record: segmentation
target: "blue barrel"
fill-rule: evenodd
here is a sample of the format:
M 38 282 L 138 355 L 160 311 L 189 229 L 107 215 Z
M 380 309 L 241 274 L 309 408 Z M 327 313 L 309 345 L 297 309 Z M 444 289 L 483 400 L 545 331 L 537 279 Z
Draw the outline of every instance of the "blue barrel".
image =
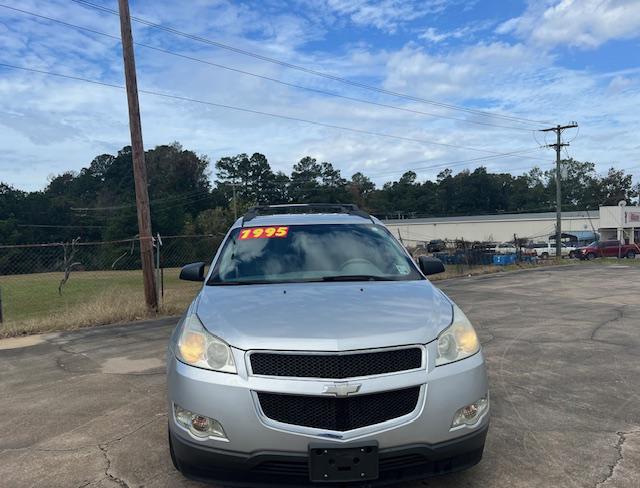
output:
M 505 265 L 514 264 L 516 261 L 516 255 L 514 254 L 506 254 L 502 255 L 494 255 L 493 258 L 493 264 L 498 265 Z

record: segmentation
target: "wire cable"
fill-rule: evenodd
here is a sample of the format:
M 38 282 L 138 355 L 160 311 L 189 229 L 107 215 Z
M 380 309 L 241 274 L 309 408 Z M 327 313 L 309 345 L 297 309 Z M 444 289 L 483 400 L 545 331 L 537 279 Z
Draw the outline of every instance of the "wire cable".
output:
M 375 173 L 366 175 L 375 177 L 401 173 L 409 171 L 420 171 L 430 169 L 434 169 L 442 167 L 451 167 L 472 162 L 484 161 L 503 157 L 514 156 L 516 155 L 539 150 L 540 148 L 536 147 L 536 148 L 520 150 L 493 156 L 486 156 L 474 158 L 452 161 L 444 163 L 438 163 L 433 165 L 413 167 L 409 167 L 402 170 L 397 170 Z
M 466 150 L 488 154 L 497 155 L 504 154 L 495 151 L 422 139 L 403 136 L 338 125 L 330 124 L 318 121 L 242 107 L 235 106 L 197 99 L 178 95 L 174 95 L 150 90 L 139 89 L 138 92 L 146 94 L 175 100 L 184 101 L 237 111 L 308 124 L 333 129 L 379 137 L 418 143 Z M 79 81 L 102 86 L 124 90 L 124 86 L 81 77 L 21 66 L 4 63 L 0 63 L 0 67 L 2 67 L 19 70 Z M 515 157 L 526 159 L 536 159 L 531 157 L 515 155 Z
M 453 110 L 461 111 L 480 116 L 498 118 L 531 125 L 550 124 L 549 122 L 508 115 L 494 113 L 478 110 L 414 96 L 377 87 L 334 75 L 255 53 L 250 51 L 185 32 L 138 17 L 131 16 L 132 20 L 138 23 L 195 41 L 203 43 L 285 67 L 353 86 L 400 98 L 411 100 Z M 70 0 L 82 6 L 119 16 L 119 11 L 83 0 Z
M 349 96 L 325 90 L 304 86 L 248 71 L 214 62 L 143 43 L 134 41 L 134 45 L 165 54 L 211 66 L 217 68 L 245 75 L 297 89 L 304 90 L 324 95 L 356 102 L 420 115 L 457 121 L 477 125 L 536 133 L 536 130 L 523 127 L 511 126 L 489 123 L 418 110 Z M 0 7 L 49 21 L 70 28 L 106 37 L 121 42 L 121 37 L 78 25 L 0 3 Z

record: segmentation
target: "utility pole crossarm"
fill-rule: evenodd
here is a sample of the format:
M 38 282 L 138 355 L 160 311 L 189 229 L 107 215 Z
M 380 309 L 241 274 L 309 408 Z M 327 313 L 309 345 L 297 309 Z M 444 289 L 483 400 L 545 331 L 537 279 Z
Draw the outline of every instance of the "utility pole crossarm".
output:
M 561 190 L 561 151 L 562 147 L 569 146 L 569 143 L 562 143 L 561 137 L 563 130 L 579 127 L 575 121 L 566 125 L 559 125 L 549 128 L 540 130 L 540 132 L 556 132 L 556 143 L 547 145 L 546 147 L 553 147 L 556 151 L 556 237 L 555 241 L 556 247 L 556 258 L 559 259 L 562 257 L 562 246 L 561 242 L 562 230 L 562 216 L 561 203 L 562 199 Z

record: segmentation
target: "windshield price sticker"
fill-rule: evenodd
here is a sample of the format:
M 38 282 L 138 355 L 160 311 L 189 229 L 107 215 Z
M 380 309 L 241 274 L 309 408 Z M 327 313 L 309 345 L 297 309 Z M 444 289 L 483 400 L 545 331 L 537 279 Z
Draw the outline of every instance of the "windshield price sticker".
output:
M 265 238 L 285 238 L 288 234 L 289 227 L 285 226 L 280 226 L 278 227 L 263 227 L 245 228 L 240 231 L 239 239 L 243 240 Z

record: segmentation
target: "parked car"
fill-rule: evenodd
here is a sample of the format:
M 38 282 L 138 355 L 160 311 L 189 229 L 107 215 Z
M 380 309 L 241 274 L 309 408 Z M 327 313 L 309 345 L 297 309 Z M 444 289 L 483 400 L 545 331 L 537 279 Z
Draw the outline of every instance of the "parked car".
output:
M 514 243 L 505 242 L 503 243 L 497 244 L 494 249 L 495 254 L 515 254 L 517 250 L 517 249 Z
M 173 332 L 167 352 L 169 447 L 174 466 L 187 476 L 211 478 L 223 484 L 257 482 L 284 485 L 360 482 L 367 486 L 468 468 L 481 460 L 489 423 L 489 397 L 485 363 L 477 335 L 464 313 L 425 277 L 444 270 L 444 264 L 432 257 L 420 256 L 417 264 L 384 225 L 377 219 L 349 205 L 255 207 L 232 225 L 205 275 L 205 262 L 184 266 L 179 277 L 204 284 Z M 311 213 L 320 207 L 324 213 Z
M 632 259 L 635 258 L 636 254 L 640 254 L 640 248 L 637 243 L 629 244 L 624 244 L 617 240 L 608 240 L 606 241 L 595 241 L 585 247 L 579 248 L 576 251 L 579 258 L 583 260 L 591 260 L 600 257 L 624 257 Z
M 555 243 L 546 242 L 544 243 L 536 243 L 532 246 L 536 251 L 538 256 L 543 259 L 547 259 L 550 257 L 556 257 L 556 250 Z M 576 248 L 565 244 L 561 243 L 561 257 L 576 258 Z
M 519 251 L 521 255 L 534 256 L 538 255 L 536 249 L 528 247 L 521 247 L 518 249 L 514 243 L 510 242 L 506 242 L 504 243 L 497 244 L 493 250 L 495 254 L 517 254 Z
M 446 248 L 446 242 L 440 239 L 436 239 L 428 242 L 427 247 L 427 251 L 432 253 L 435 252 L 440 252 L 445 250 Z

